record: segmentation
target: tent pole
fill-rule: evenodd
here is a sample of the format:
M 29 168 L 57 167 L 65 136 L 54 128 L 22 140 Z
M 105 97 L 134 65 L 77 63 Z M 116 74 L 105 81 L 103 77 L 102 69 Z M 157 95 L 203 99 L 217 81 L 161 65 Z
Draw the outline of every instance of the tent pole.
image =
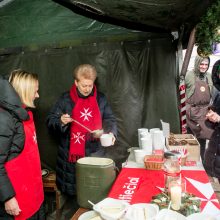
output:
M 180 75 L 180 82 L 179 86 L 180 100 L 180 118 L 181 130 L 182 134 L 188 133 L 187 132 L 186 113 L 186 94 L 185 89 L 186 91 L 185 82 L 185 77 L 187 70 L 188 66 L 191 56 L 194 44 L 195 44 L 195 28 L 193 28 L 193 30 L 191 32 L 185 56 Z
M 180 76 L 184 78 L 186 74 L 189 63 L 191 56 L 194 44 L 195 44 L 195 33 L 196 31 L 194 27 L 190 34 L 189 41 L 187 47 L 186 53 L 184 59 L 184 60 L 181 71 Z

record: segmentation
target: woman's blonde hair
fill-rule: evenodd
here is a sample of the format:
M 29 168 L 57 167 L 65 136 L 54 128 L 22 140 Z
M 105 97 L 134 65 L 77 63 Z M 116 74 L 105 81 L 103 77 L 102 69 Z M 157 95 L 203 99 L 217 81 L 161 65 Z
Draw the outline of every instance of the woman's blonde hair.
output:
M 35 89 L 37 87 L 35 87 L 38 82 L 38 75 L 34 73 L 30 73 L 19 69 L 20 70 L 15 70 L 11 72 L 9 79 L 9 81 L 16 91 L 20 97 L 22 102 L 25 106 L 35 108 L 35 106 L 33 100 L 34 93 L 36 92 Z
M 73 73 L 74 77 L 75 80 L 79 81 L 80 78 L 90 79 L 91 80 L 95 81 L 95 80 L 97 76 L 97 72 L 94 66 L 93 66 L 89 64 L 82 64 L 75 68 Z

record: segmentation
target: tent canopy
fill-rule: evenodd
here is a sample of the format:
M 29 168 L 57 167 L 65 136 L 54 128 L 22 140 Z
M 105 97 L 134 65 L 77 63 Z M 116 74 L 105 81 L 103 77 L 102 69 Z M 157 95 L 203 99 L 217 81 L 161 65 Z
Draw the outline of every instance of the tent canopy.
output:
M 202 15 L 206 13 L 208 7 L 217 1 L 215 0 L 143 0 L 110 0 L 54 0 L 77 13 L 90 17 L 94 18 L 102 22 L 106 22 L 114 24 L 119 25 L 136 30 L 141 30 L 147 32 L 157 32 L 161 33 L 168 32 L 168 33 L 183 30 L 183 43 L 188 41 L 189 34 L 193 28 L 199 21 Z
M 36 72 L 39 76 L 40 87 L 39 91 L 40 97 L 36 104 L 35 118 L 39 148 L 42 161 L 54 168 L 56 161 L 56 154 L 57 144 L 48 132 L 45 121 L 50 109 L 62 92 L 69 90 L 73 82 L 72 71 L 78 64 L 89 63 L 96 67 L 98 76 L 97 85 L 98 89 L 105 93 L 116 117 L 118 126 L 118 138 L 115 146 L 106 149 L 106 155 L 121 163 L 127 158 L 127 148 L 138 146 L 137 129 L 143 127 L 148 128 L 161 127 L 160 119 L 171 124 L 171 132 L 178 133 L 180 129 L 179 114 L 178 79 L 178 69 L 177 44 L 170 32 L 179 29 L 182 24 L 189 32 L 211 1 L 152 1 L 111 0 L 65 1 L 60 1 L 63 5 L 51 0 L 39 0 L 35 1 L 25 0 L 1 0 L 0 5 L 0 75 L 6 75 L 15 69 L 21 68 L 31 72 Z M 92 11 L 91 6 L 103 12 L 101 15 Z M 4 5 L 6 1 L 10 3 Z
M 26 48 L 29 50 L 37 50 L 41 47 L 45 47 L 62 48 L 70 45 L 72 46 L 81 44 L 92 43 L 103 41 L 114 41 L 143 38 L 144 39 L 156 35 L 147 31 L 146 33 L 106 23 L 103 23 L 93 19 L 82 16 L 50 0 L 39 0 L 35 1 L 25 0 L 14 0 L 0 8 L 0 53 L 15 53 Z
M 137 38 L 137 36 L 152 36 L 152 33 L 170 33 L 176 31 L 183 31 L 183 44 L 187 45 L 189 35 L 192 29 L 198 22 L 202 15 L 206 14 L 207 8 L 217 0 L 171 0 L 144 0 L 140 1 L 132 0 L 62 0 L 40 0 L 36 1 L 22 0 L 2 0 L 0 3 L 0 53 L 4 48 L 27 47 L 35 49 L 40 45 L 49 45 L 55 47 L 60 47 L 74 43 L 78 44 L 81 42 L 95 42 L 97 38 L 108 38 L 121 39 Z M 65 11 L 63 6 L 69 8 Z

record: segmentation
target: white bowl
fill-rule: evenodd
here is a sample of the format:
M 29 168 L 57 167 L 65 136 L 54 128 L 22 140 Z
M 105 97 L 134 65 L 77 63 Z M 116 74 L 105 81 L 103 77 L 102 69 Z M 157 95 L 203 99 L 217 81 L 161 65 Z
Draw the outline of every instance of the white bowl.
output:
M 134 152 L 135 159 L 136 163 L 143 164 L 144 164 L 144 158 L 146 154 L 147 156 L 147 152 L 145 150 L 141 149 L 135 149 Z
M 102 220 L 101 217 L 99 217 L 98 213 L 94 211 L 88 211 L 79 216 L 78 220 L 90 220 L 96 217 L 97 217 L 97 220 L 100 220 L 98 219 Z
M 162 209 L 162 211 L 161 209 L 155 219 L 156 220 L 187 220 L 187 218 L 183 215 L 175 211 L 170 210 L 166 209 Z M 196 219 L 199 220 L 201 219 Z
M 159 207 L 155 204 L 143 203 L 137 203 L 139 204 L 134 204 L 129 206 L 125 215 L 124 220 L 139 220 L 141 219 L 154 220 L 156 215 L 157 215 L 159 211 Z
M 107 198 L 105 199 L 93 206 L 93 209 L 100 214 L 103 219 L 108 220 L 117 220 L 121 218 L 125 213 L 129 205 L 128 203 L 122 200 L 115 199 L 111 198 Z
M 195 213 L 190 215 L 185 219 L 190 220 L 218 220 L 216 218 L 211 216 L 207 214 L 199 213 Z
M 48 176 L 49 174 L 49 170 L 45 169 L 43 169 L 41 170 L 42 174 L 43 179 L 44 178 Z

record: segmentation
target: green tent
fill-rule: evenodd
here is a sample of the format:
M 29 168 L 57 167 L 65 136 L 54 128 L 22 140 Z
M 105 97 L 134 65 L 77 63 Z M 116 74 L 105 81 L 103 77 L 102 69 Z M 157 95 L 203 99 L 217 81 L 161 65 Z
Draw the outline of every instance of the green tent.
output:
M 106 149 L 106 156 L 113 158 L 119 164 L 127 159 L 127 148 L 138 146 L 137 129 L 143 127 L 150 128 L 161 127 L 160 119 L 171 124 L 171 132 L 180 133 L 178 82 L 178 72 L 177 41 L 171 33 L 171 26 L 164 28 L 153 23 L 144 25 L 150 29 L 143 30 L 145 26 L 135 29 L 131 29 L 142 19 L 137 12 L 133 15 L 133 8 L 126 5 L 126 1 L 104 1 L 106 10 L 116 2 L 120 2 L 125 7 L 127 14 L 122 14 L 123 19 L 131 14 L 132 21 L 127 20 L 122 25 L 114 16 L 108 21 L 110 13 L 102 22 L 99 16 L 92 17 L 91 8 L 86 7 L 84 11 L 80 8 L 65 7 L 51 0 L 2 0 L 0 4 L 0 71 L 1 75 L 7 75 L 14 69 L 22 68 L 29 71 L 38 73 L 40 81 L 40 98 L 37 102 L 37 108 L 34 112 L 36 124 L 38 141 L 42 161 L 51 168 L 55 168 L 57 143 L 49 134 L 45 124 L 45 120 L 49 110 L 61 93 L 70 89 L 73 79 L 72 72 L 77 65 L 88 62 L 97 68 L 98 76 L 97 85 L 98 89 L 106 94 L 117 120 L 118 126 L 118 138 L 115 146 Z M 185 32 L 187 37 L 192 27 Z M 88 2 L 99 2 L 97 1 L 84 1 Z M 125 28 L 127 21 L 129 26 Z M 113 6 L 112 15 L 115 10 Z M 136 24 L 134 21 L 137 15 Z M 68 1 L 64 1 L 70 6 Z M 176 27 L 180 26 L 179 22 Z

